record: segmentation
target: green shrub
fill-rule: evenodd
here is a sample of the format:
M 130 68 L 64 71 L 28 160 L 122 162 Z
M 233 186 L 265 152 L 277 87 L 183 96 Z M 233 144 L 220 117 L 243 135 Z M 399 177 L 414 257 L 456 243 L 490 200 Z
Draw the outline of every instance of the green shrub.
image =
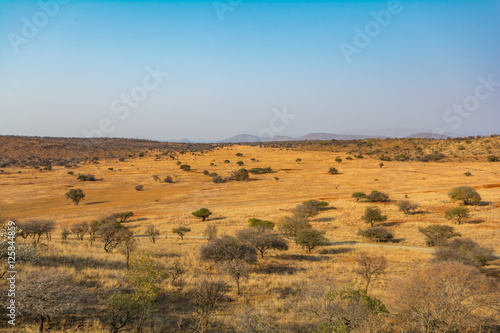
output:
M 360 230 L 358 231 L 358 235 L 366 238 L 372 241 L 377 242 L 386 242 L 391 241 L 394 237 L 386 228 L 382 227 L 372 227 L 364 230 Z

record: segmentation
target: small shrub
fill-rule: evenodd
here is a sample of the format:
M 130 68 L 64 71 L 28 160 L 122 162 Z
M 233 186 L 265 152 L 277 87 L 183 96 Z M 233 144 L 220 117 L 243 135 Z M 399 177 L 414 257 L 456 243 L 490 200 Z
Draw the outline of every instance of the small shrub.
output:
M 259 228 L 274 229 L 275 223 L 274 223 L 270 221 L 261 220 L 256 218 L 250 218 L 249 220 L 248 218 L 249 226 L 250 227 L 255 228 Z
M 389 196 L 382 192 L 377 191 L 373 191 L 367 196 L 367 200 L 371 202 L 385 202 L 389 201 Z
M 397 203 L 398 209 L 407 215 L 413 214 L 419 206 L 417 203 L 412 203 L 411 201 L 407 200 L 402 200 Z
M 338 157 L 336 157 L 335 161 L 339 163 L 343 162 L 342 161 L 342 158 Z
M 244 162 L 242 161 L 238 161 L 236 164 L 240 166 L 244 164 Z
M 96 179 L 94 175 L 90 174 L 79 174 L 77 178 L 77 180 L 84 181 L 96 181 Z
M 386 228 L 382 227 L 371 227 L 373 228 L 368 228 L 364 230 L 359 230 L 357 234 L 360 236 L 364 237 L 374 242 L 386 242 L 391 241 L 394 237 Z
M 330 167 L 328 173 L 331 174 L 337 174 L 340 172 L 334 167 Z
M 136 191 L 142 191 L 144 188 L 144 186 L 142 185 L 136 185 L 135 188 Z
M 468 177 L 472 176 L 472 173 L 468 171 L 463 174 L 467 177 Z
M 167 183 L 173 183 L 173 180 L 171 176 L 167 176 L 164 178 L 164 182 Z
M 489 155 L 487 158 L 488 162 L 496 162 L 498 161 L 498 157 L 494 155 Z
M 75 173 L 72 171 L 68 171 L 67 174 L 72 175 Z
M 180 169 L 184 170 L 185 171 L 190 171 L 191 169 L 192 168 L 188 165 L 184 164 L 185 165 L 180 165 Z

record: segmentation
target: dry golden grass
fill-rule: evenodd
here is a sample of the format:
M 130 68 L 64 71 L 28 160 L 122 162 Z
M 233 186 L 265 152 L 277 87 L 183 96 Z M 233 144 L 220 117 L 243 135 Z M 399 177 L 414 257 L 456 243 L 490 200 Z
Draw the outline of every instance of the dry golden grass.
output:
M 453 186 L 466 185 L 475 187 L 488 205 L 471 208 L 472 218 L 461 225 L 453 225 L 462 235 L 494 248 L 500 254 L 500 191 L 499 164 L 480 161 L 430 163 L 414 162 L 385 162 L 381 169 L 378 160 L 369 158 L 348 160 L 346 152 L 303 151 L 247 146 L 234 146 L 214 150 L 204 154 L 181 154 L 179 160 L 193 168 L 190 172 L 180 170 L 176 160 L 154 161 L 154 153 L 124 162 L 110 160 L 96 164 L 86 164 L 73 170 L 75 175 L 66 174 L 70 169 L 58 166 L 48 173 L 31 169 L 5 168 L 5 173 L 0 175 L 0 214 L 20 220 L 35 218 L 53 219 L 61 226 L 83 221 L 90 221 L 116 212 L 133 211 L 135 215 L 124 224 L 136 234 L 144 234 L 147 225 L 154 224 L 163 235 L 172 234 L 172 228 L 182 224 L 191 228 L 187 236 L 200 236 L 208 223 L 216 223 L 220 234 L 233 235 L 237 229 L 246 228 L 248 219 L 254 217 L 278 222 L 283 216 L 289 215 L 296 204 L 311 199 L 326 200 L 335 208 L 322 212 L 312 220 L 312 227 L 326 231 L 326 236 L 333 241 L 364 241 L 355 233 L 366 226 L 361 219 L 365 206 L 372 204 L 351 199 L 352 192 L 377 190 L 387 193 L 394 202 L 376 204 L 390 218 L 385 223 L 394 234 L 399 246 L 423 247 L 425 243 L 417 228 L 433 224 L 451 224 L 444 216 L 444 210 L 457 205 L 448 198 L 447 193 Z M 339 284 L 353 283 L 358 286 L 361 281 L 353 272 L 353 257 L 361 250 L 386 256 L 389 266 L 387 273 L 371 285 L 370 294 L 383 299 L 393 278 L 405 276 L 417 265 L 425 263 L 432 257 L 431 253 L 408 249 L 343 245 L 329 246 L 307 254 L 292 242 L 290 250 L 285 252 L 271 251 L 253 267 L 249 279 L 243 282 L 242 296 L 231 295 L 235 302 L 218 315 L 225 321 L 242 305 L 255 304 L 281 314 L 280 320 L 287 323 L 296 320 L 297 313 L 287 312 L 287 308 L 294 299 L 293 293 L 316 281 L 328 281 Z M 110 290 L 126 284 L 124 276 L 125 258 L 117 252 L 106 254 L 98 241 L 92 248 L 87 241 L 77 241 L 71 234 L 66 245 L 60 242 L 59 231 L 55 231 L 52 241 L 40 250 L 42 268 L 26 264 L 23 270 L 43 269 L 44 265 L 58 267 L 74 274 L 75 278 L 94 283 L 99 290 Z M 206 240 L 194 238 L 160 238 L 154 246 L 147 238 L 140 238 L 140 249 L 155 252 L 166 264 L 178 259 L 187 270 L 183 290 L 189 290 L 197 279 L 208 273 L 219 275 L 216 265 L 199 261 L 198 252 Z M 271 167 L 276 173 L 251 176 L 251 181 L 214 184 L 202 170 L 219 173 L 223 177 L 240 168 L 235 163 L 241 159 L 244 168 Z M 407 216 L 398 211 L 395 202 L 406 198 L 419 204 L 422 213 Z M 72 188 L 81 188 L 87 196 L 78 207 L 64 197 L 64 193 Z M 197 219 L 190 213 L 202 207 L 208 208 L 214 213 L 207 223 Z M 104 181 L 82 182 L 75 180 L 78 173 L 91 173 Z M 90 321 L 77 332 L 99 332 L 99 324 Z M 173 176 L 175 183 L 155 183 L 152 175 Z M 172 311 L 180 317 L 183 313 L 165 304 L 162 309 Z M 341 174 L 331 175 L 326 172 L 332 166 L 338 168 Z M 145 191 L 135 191 L 134 186 L 144 184 Z M 173 293 L 178 289 L 167 285 L 166 291 Z M 340 163 L 334 162 L 337 155 L 344 160 Z M 472 172 L 472 177 L 463 176 L 466 171 Z M 31 327 L 26 327 L 26 332 L 36 331 Z M 457 150 L 456 154 L 464 154 L 464 150 Z M 244 157 L 236 157 L 235 153 L 242 153 Z

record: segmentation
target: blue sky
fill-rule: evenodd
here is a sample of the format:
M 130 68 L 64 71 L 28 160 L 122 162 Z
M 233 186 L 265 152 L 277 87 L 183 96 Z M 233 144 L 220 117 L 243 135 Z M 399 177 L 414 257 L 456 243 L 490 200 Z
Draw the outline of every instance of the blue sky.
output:
M 1 1 L 0 7 L 0 134 L 51 136 L 75 136 L 96 135 L 164 140 L 186 138 L 197 141 L 219 140 L 241 133 L 299 136 L 313 132 L 341 133 L 402 127 L 471 134 L 500 134 L 500 1 L 415 1 L 411 2 L 339 1 L 201 1 L 197 2 L 177 1 L 44 1 Z M 357 52 L 346 56 L 345 47 Z

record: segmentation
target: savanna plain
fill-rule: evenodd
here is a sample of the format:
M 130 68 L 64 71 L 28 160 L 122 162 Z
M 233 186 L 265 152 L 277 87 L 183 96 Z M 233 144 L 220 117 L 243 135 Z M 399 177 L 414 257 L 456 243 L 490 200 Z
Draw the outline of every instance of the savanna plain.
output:
M 500 136 L 445 139 L 382 139 L 234 144 L 172 144 L 142 140 L 37 138 L 2 136 L 0 163 L 1 269 L 0 330 L 7 332 L 406 332 L 500 332 L 500 161 Z M 16 235 L 15 326 L 10 323 L 8 264 L 9 241 Z

